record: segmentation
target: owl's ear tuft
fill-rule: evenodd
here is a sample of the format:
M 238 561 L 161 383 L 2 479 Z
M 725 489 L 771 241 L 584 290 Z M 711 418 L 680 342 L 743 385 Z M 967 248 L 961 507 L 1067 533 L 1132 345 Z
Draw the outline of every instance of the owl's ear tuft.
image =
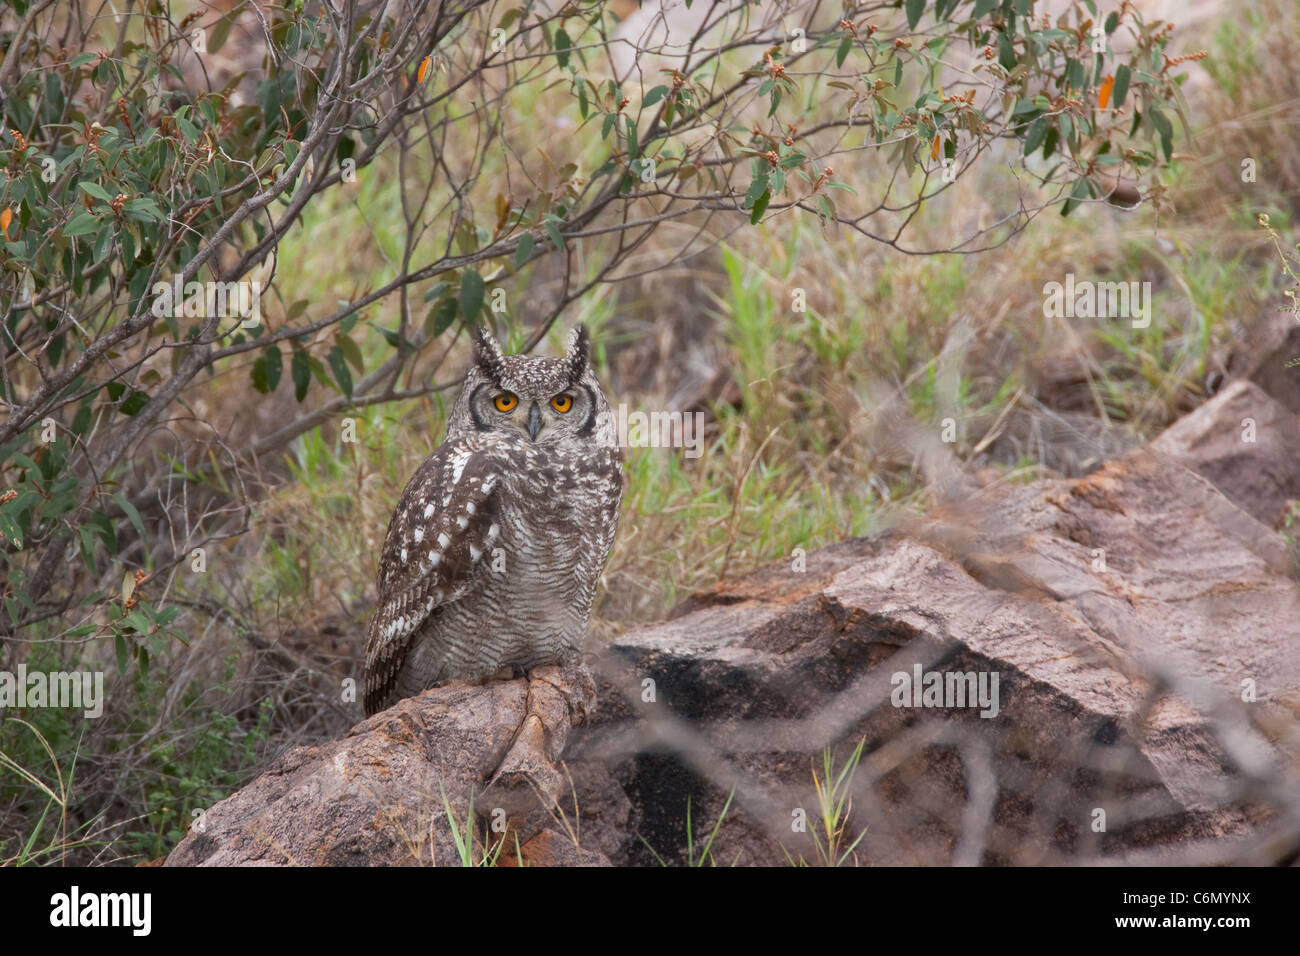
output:
M 587 370 L 590 350 L 590 336 L 585 326 L 580 324 L 573 329 L 570 335 L 565 357 L 568 367 L 568 375 L 570 386 L 577 383 L 583 376 Z
M 475 363 L 488 379 L 499 386 L 505 375 L 505 366 L 504 355 L 500 345 L 493 335 L 482 325 L 475 327 L 473 335 L 474 355 Z

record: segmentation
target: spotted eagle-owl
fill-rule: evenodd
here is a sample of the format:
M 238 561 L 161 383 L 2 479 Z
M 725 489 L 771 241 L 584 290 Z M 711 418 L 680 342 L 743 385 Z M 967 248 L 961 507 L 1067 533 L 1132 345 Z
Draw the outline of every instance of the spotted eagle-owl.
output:
M 446 438 L 410 479 L 390 522 L 378 569 L 378 604 L 369 625 L 365 659 L 364 709 L 368 716 L 434 685 L 456 679 L 483 680 L 505 672 L 576 663 L 596 589 L 614 538 L 623 486 L 622 460 L 610 406 L 589 361 L 590 345 L 586 329 L 577 327 L 562 358 L 504 354 L 494 337 L 480 328 L 474 335 L 474 361 L 450 414 Z

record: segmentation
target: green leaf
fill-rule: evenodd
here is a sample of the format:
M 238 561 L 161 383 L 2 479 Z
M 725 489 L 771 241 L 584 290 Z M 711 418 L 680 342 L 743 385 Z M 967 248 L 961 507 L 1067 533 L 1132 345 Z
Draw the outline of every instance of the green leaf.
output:
M 484 280 L 477 270 L 469 268 L 462 273 L 459 300 L 461 310 L 467 320 L 473 322 L 477 316 L 482 306 L 485 292 Z
M 535 241 L 532 233 L 526 233 L 521 236 L 515 253 L 513 259 L 515 270 L 521 268 L 523 264 L 527 262 L 533 251 Z
M 345 334 L 336 334 L 334 343 L 340 348 L 349 364 L 360 374 L 364 374 L 364 359 L 355 341 Z
M 127 218 L 144 223 L 164 222 L 165 217 L 152 198 L 143 197 L 127 201 L 123 207 L 123 211 Z
M 456 297 L 447 297 L 431 309 L 426 319 L 425 326 L 426 330 L 430 336 L 435 338 L 447 330 L 454 322 L 459 310 L 459 304 Z
M 146 538 L 145 529 L 140 514 L 133 504 L 123 495 L 119 493 L 113 495 L 111 500 L 119 506 L 126 515 L 128 519 L 139 536 L 142 540 Z
M 1059 131 L 1054 127 L 1049 127 L 1043 147 L 1043 158 L 1047 159 L 1053 154 L 1058 144 L 1059 138 Z
M 914 30 L 919 22 L 925 8 L 925 0 L 905 0 L 905 6 L 908 25 L 910 29 Z
M 565 247 L 563 236 L 554 221 L 549 220 L 545 223 L 544 228 L 557 250 L 563 251 Z
M 111 246 L 114 233 L 113 224 L 107 223 L 100 231 L 95 240 L 94 255 L 94 260 L 97 262 L 105 260 L 108 256 Z M 52 359 L 52 364 L 57 365 L 57 359 Z
M 646 94 L 642 104 L 643 109 L 651 106 L 663 99 L 671 89 L 665 85 L 661 85 L 654 88 Z
M 120 410 L 124 415 L 132 416 L 138 413 L 149 401 L 149 397 L 146 393 L 133 389 L 127 397 L 122 402 L 120 406 Z
M 1048 128 L 1046 117 L 1039 117 L 1030 127 L 1026 135 L 1024 143 L 1024 155 L 1029 156 L 1039 148 L 1043 143 L 1047 134 Z
M 836 52 L 836 64 L 837 68 L 842 67 L 852 47 L 852 36 L 846 33 L 839 45 Z
M 755 224 L 760 220 L 770 201 L 771 195 L 771 191 L 764 191 L 754 203 L 751 215 L 751 224 Z
M 1006 70 L 1010 70 L 1016 65 L 1016 54 L 1010 36 L 1004 31 L 999 33 L 998 46 L 998 63 Z
M 201 132 L 198 126 L 186 119 L 176 115 L 175 120 L 178 127 L 187 141 L 192 144 L 196 143 L 201 136 Z
M 212 29 L 207 41 L 207 53 L 216 54 L 224 44 L 234 23 L 233 12 L 218 20 Z
M 100 199 L 111 204 L 113 198 L 104 188 L 97 183 L 88 181 L 78 182 L 78 186 L 82 191 L 96 199 Z
M 1091 196 L 1091 187 L 1087 179 L 1080 179 L 1076 183 L 1072 191 L 1071 196 L 1063 205 L 1061 211 L 1062 216 L 1068 216 L 1074 207 L 1078 205 L 1079 201 L 1087 197 Z
M 255 390 L 262 394 L 268 394 L 270 390 L 267 381 L 267 370 L 265 356 L 256 359 L 250 371 L 251 382 Z
M 1106 35 L 1112 35 L 1117 28 L 1119 23 L 1119 15 L 1118 11 L 1114 11 L 1105 19 L 1104 30 Z
M 1112 90 L 1112 102 L 1116 110 L 1123 105 L 1131 80 L 1131 71 L 1128 65 L 1121 65 L 1116 69 L 1114 84 Z
M 13 544 L 16 549 L 21 550 L 23 546 L 22 535 L 19 527 L 12 517 L 0 510 L 0 536 L 3 536 L 3 540 Z
M 71 431 L 79 436 L 84 435 L 90 424 L 93 414 L 91 406 L 87 404 L 81 407 L 75 416 L 71 427 Z
M 1068 89 L 1077 90 L 1081 90 L 1085 82 L 1085 70 L 1083 65 L 1079 60 L 1070 59 L 1066 71 L 1066 81 Z
M 628 154 L 629 160 L 633 160 L 637 158 L 639 154 L 639 148 L 636 125 L 631 117 L 627 115 L 626 119 L 625 129 L 628 145 Z
M 1157 131 L 1166 160 L 1170 161 L 1172 154 L 1172 123 L 1157 109 L 1152 107 L 1149 114 L 1149 119 Z
M 282 357 L 279 345 L 273 343 L 265 349 L 264 356 L 266 367 L 266 381 L 269 392 L 273 392 L 277 387 L 282 375 Z
M 95 539 L 94 533 L 89 527 L 83 526 L 77 529 L 79 546 L 83 561 L 92 572 L 97 573 L 97 567 L 94 559 Z
M 993 10 L 996 6 L 999 0 L 976 0 L 974 9 L 972 14 L 974 18 L 980 18 Z
M 111 522 L 103 512 L 92 512 L 82 530 L 89 530 L 93 533 L 98 535 L 110 553 L 116 553 L 118 549 L 115 531 Z
M 555 33 L 554 42 L 554 46 L 556 53 L 556 58 L 561 68 L 567 68 L 570 56 L 569 51 L 572 47 L 572 43 L 566 32 L 562 29 L 557 29 Z
M 74 237 L 88 234 L 98 231 L 102 220 L 88 212 L 82 212 L 73 218 L 63 229 L 63 235 L 70 237 Z
M 311 376 L 311 368 L 309 356 L 304 350 L 295 349 L 291 365 L 291 374 L 295 387 L 295 399 L 300 403 L 304 400 L 310 384 Z
M 342 349 L 335 345 L 330 350 L 327 357 L 327 361 L 342 392 L 350 399 L 353 391 L 353 381 Z
M 412 346 L 399 334 L 398 330 L 376 326 L 377 331 L 382 335 L 390 346 L 395 349 L 408 352 L 412 350 Z

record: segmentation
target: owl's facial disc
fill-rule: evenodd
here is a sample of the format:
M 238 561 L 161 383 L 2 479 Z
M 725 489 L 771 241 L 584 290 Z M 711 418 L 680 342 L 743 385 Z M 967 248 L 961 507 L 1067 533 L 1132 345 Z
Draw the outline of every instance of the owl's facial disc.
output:
M 506 356 L 494 338 L 482 327 L 475 330 L 474 343 L 475 365 L 467 381 L 468 393 L 462 393 L 466 424 L 479 432 L 494 432 L 514 436 L 539 445 L 589 444 L 604 400 L 589 366 L 590 340 L 584 327 L 575 328 L 564 354 L 556 357 Z

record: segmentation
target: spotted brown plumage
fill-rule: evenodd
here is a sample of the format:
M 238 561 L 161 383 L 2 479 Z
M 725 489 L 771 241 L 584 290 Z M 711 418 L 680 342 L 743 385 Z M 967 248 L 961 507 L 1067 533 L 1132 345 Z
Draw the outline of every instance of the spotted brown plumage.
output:
M 613 543 L 622 491 L 622 462 L 609 405 L 589 363 L 589 344 L 585 330 L 578 328 L 564 357 L 505 356 L 493 338 L 480 330 L 475 339 L 475 360 L 449 417 L 447 438 L 412 476 L 391 519 L 379 565 L 377 606 L 370 622 L 365 657 L 364 711 L 370 715 L 426 688 L 454 679 L 484 680 L 506 670 L 576 662 L 600 575 Z

